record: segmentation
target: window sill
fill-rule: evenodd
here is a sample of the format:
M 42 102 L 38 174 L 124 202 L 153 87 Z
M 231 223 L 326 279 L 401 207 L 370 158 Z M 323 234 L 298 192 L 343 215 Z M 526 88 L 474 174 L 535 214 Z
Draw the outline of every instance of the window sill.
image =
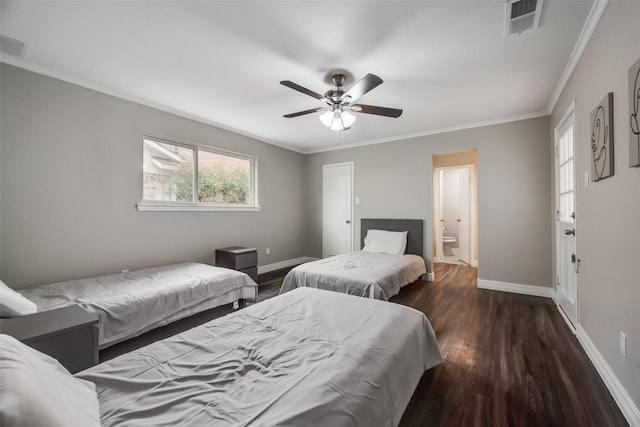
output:
M 260 211 L 260 207 L 256 206 L 220 206 L 200 204 L 180 204 L 158 203 L 147 203 L 143 202 L 136 205 L 138 211 L 206 211 Z

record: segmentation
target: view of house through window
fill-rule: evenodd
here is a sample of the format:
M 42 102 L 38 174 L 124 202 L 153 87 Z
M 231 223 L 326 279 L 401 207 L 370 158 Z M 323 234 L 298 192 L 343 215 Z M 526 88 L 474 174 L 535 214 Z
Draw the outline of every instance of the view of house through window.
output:
M 190 146 L 145 138 L 143 142 L 144 147 L 143 158 L 143 201 L 162 202 L 172 202 L 226 206 L 254 206 L 253 170 L 255 166 L 255 160 L 251 158 Z

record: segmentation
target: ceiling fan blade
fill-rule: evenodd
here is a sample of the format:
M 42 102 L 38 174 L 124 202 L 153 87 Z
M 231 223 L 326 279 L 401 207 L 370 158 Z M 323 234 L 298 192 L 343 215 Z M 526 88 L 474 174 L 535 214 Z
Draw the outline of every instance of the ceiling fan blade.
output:
M 342 99 L 350 98 L 350 102 L 354 102 L 362 96 L 371 90 L 383 83 L 383 80 L 379 77 L 373 74 L 369 73 L 355 83 L 343 94 Z
M 402 114 L 403 110 L 399 109 L 384 107 L 375 106 L 362 104 L 354 104 L 350 106 L 353 111 L 362 113 L 378 115 L 396 118 Z
M 320 100 L 324 99 L 323 95 L 317 93 L 297 84 L 293 82 L 288 80 L 283 80 L 285 81 L 280 81 L 280 84 L 310 96 Z
M 303 115 L 310 114 L 316 112 L 321 111 L 325 108 L 323 107 L 319 107 L 317 108 L 311 109 L 298 112 L 285 115 L 282 117 L 288 118 L 292 118 L 297 117 Z

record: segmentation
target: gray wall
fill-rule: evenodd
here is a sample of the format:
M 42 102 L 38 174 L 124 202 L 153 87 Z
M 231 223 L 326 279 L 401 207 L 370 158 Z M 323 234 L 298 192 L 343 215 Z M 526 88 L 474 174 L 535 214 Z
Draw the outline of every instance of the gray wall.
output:
M 3 64 L 1 71 L 1 158 L 0 173 L 1 211 L 1 279 L 14 288 L 28 287 L 60 280 L 84 277 L 189 260 L 213 263 L 214 248 L 232 245 L 259 247 L 259 265 L 270 264 L 303 256 L 305 251 L 306 209 L 305 160 L 303 155 L 203 124 Z M 260 212 L 137 212 L 136 207 L 142 196 L 142 137 L 149 134 L 217 147 L 255 156 L 258 160 Z M 270 247 L 272 255 L 265 255 L 265 247 Z
M 354 196 L 360 197 L 360 204 L 355 206 L 355 242 L 359 241 L 359 222 L 362 217 L 409 218 L 425 219 L 427 258 L 432 259 L 433 220 L 432 203 L 432 155 L 478 148 L 478 200 L 479 278 L 488 280 L 547 287 L 552 287 L 551 244 L 552 212 L 550 188 L 550 165 L 549 118 L 545 117 L 356 148 L 307 155 L 309 223 L 310 228 L 307 255 L 319 257 L 322 251 L 322 165 L 354 160 Z
M 629 168 L 629 143 L 628 132 L 629 116 L 627 80 L 628 69 L 640 56 L 640 8 L 637 2 L 611 1 L 608 5 L 569 82 L 556 105 L 551 120 L 551 130 L 555 128 L 572 102 L 576 100 L 576 161 L 577 193 L 576 224 L 578 257 L 582 260 L 578 277 L 578 323 L 586 332 L 633 400 L 636 406 L 640 408 L 640 258 L 640 168 Z M 609 91 L 614 93 L 614 176 L 584 187 L 584 173 L 590 169 L 590 113 Z M 628 355 L 626 360 L 618 350 L 620 330 L 628 335 Z

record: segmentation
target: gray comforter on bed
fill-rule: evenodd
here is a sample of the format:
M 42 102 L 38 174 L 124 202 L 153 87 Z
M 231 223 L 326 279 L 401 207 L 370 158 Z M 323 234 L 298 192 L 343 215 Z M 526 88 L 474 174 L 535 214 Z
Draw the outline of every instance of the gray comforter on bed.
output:
M 298 287 L 310 287 L 334 291 L 383 300 L 387 300 L 398 293 L 401 287 L 413 282 L 426 272 L 426 266 L 423 258 L 416 255 L 395 255 L 362 251 L 352 252 L 302 264 L 294 268 L 285 276 L 280 293 L 284 293 Z
M 81 372 L 76 376 L 96 383 L 103 426 L 197 426 L 214 425 L 245 426 L 397 426 L 424 371 L 443 362 L 432 328 L 423 313 L 402 305 L 307 288 L 301 288 L 225 316 L 171 338 L 156 343 Z
M 60 282 L 29 289 L 20 290 L 24 296 L 35 303 L 40 311 L 50 310 L 55 308 L 72 304 L 78 304 L 99 317 L 99 341 L 101 348 L 138 335 L 153 328 L 164 325 L 189 315 L 221 305 L 230 303 L 240 298 L 255 300 L 257 296 L 257 284 L 246 274 L 229 269 L 198 263 L 189 262 L 91 278 Z

